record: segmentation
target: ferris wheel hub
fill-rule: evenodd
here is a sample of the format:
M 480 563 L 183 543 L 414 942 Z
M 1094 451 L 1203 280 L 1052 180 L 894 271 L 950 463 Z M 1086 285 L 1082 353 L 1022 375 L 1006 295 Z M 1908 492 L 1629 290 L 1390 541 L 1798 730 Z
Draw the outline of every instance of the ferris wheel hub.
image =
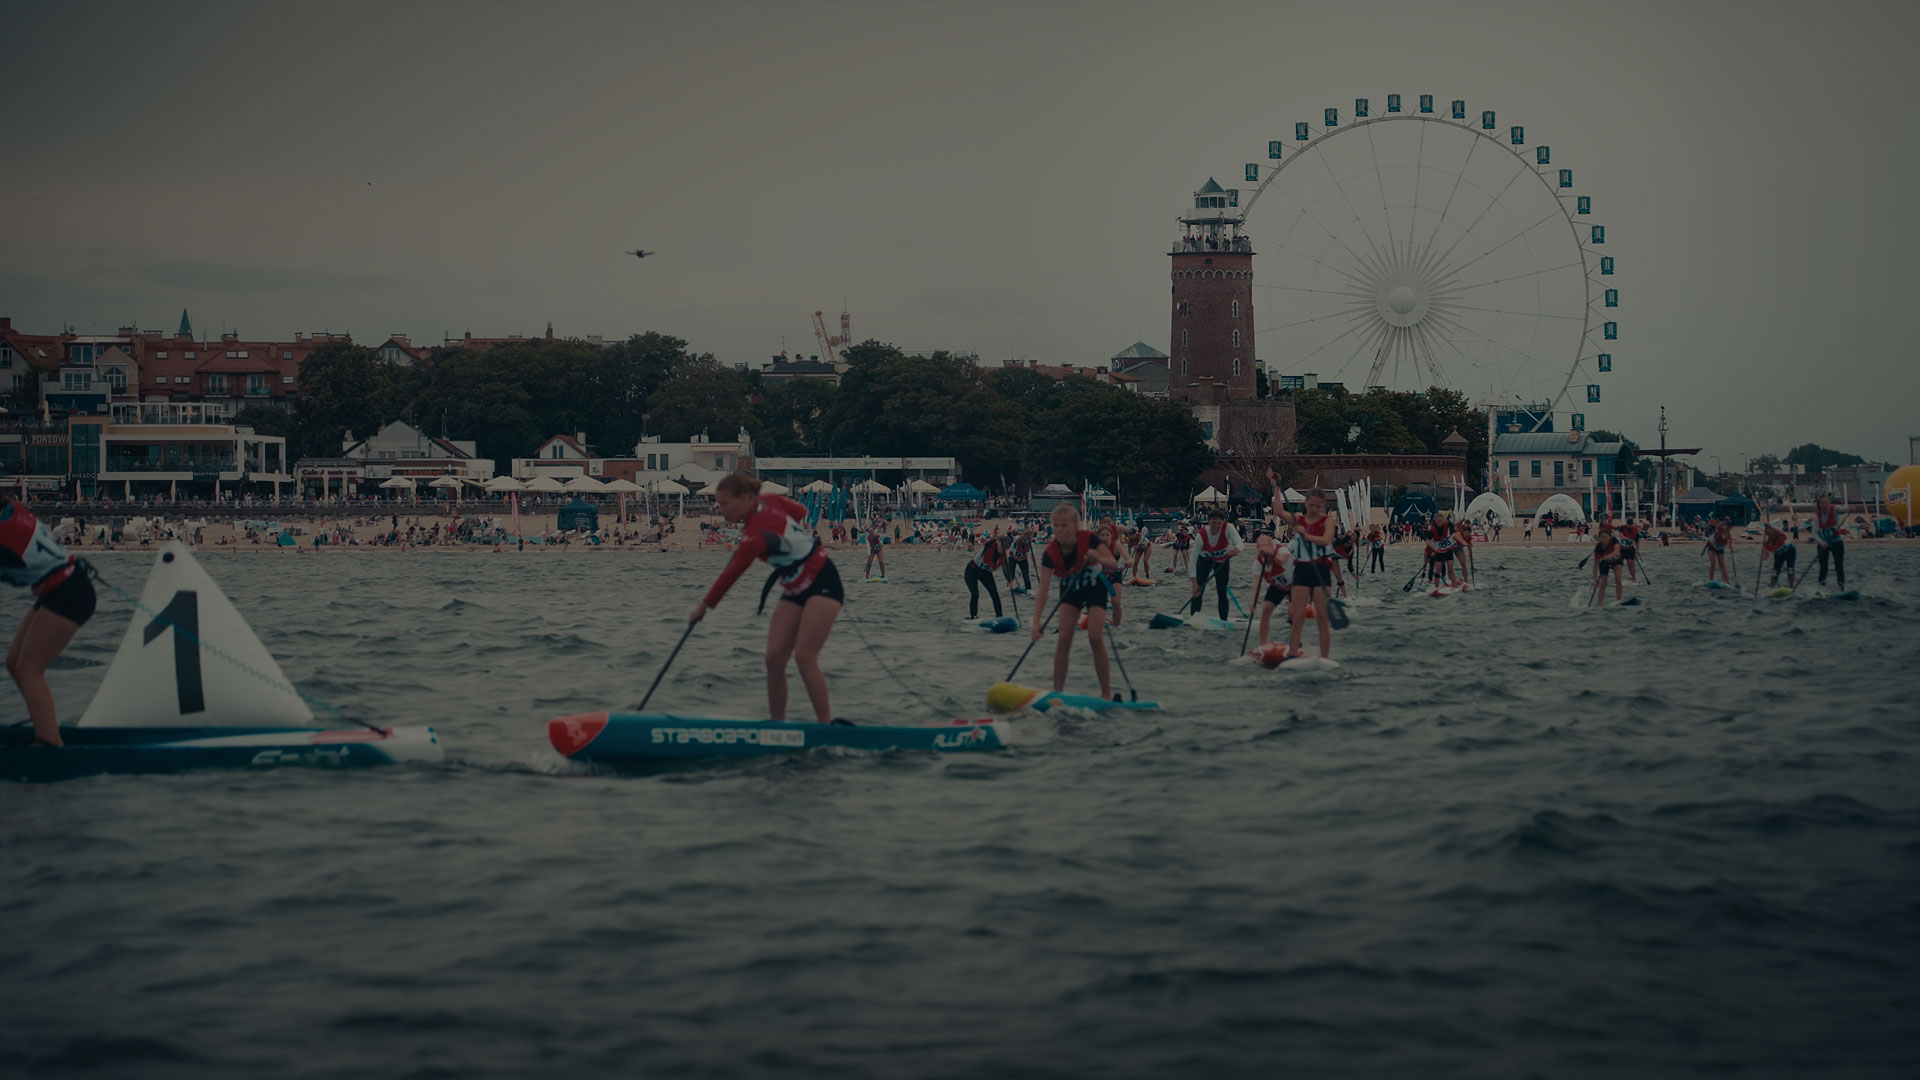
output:
M 1400 285 L 1391 289 L 1387 297 L 1388 306 L 1395 312 L 1402 315 L 1410 314 L 1418 304 L 1418 296 L 1410 286 Z

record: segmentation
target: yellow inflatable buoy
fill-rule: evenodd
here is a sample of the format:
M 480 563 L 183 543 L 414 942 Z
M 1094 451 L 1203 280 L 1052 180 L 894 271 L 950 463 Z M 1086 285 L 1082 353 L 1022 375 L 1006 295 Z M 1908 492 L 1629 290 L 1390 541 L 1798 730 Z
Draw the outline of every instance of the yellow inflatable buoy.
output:
M 1882 486 L 1882 498 L 1888 515 L 1903 527 L 1920 526 L 1920 508 L 1915 507 L 1915 500 L 1920 497 L 1920 465 L 1909 465 L 1898 468 L 1888 476 Z

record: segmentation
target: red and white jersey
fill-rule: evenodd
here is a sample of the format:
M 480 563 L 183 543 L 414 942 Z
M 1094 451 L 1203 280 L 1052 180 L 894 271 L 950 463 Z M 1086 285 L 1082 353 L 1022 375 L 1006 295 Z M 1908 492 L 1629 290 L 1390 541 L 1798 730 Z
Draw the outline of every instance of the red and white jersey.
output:
M 801 503 L 783 496 L 762 495 L 741 527 L 741 540 L 731 559 L 705 597 L 704 603 L 709 608 L 715 607 L 750 564 L 758 559 L 786 572 L 781 579 L 783 591 L 796 595 L 811 585 L 820 566 L 826 562 L 826 548 L 818 544 L 806 526 L 807 510 Z
M 1210 523 L 1200 529 L 1201 554 L 1205 557 L 1217 561 L 1226 561 L 1238 553 L 1241 546 L 1241 539 L 1236 529 L 1230 524 L 1222 522 L 1217 528 Z
M 16 586 L 27 586 L 37 596 L 44 596 L 72 575 L 77 562 L 33 514 L 17 503 L 12 503 L 0 510 L 0 580 Z

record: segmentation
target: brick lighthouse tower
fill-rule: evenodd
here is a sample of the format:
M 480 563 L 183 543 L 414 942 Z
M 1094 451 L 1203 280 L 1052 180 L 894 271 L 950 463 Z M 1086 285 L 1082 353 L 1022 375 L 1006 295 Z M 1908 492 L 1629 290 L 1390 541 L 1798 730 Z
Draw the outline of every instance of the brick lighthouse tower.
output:
M 1170 398 L 1196 405 L 1220 405 L 1232 401 L 1254 401 L 1256 394 L 1254 331 L 1252 312 L 1253 249 L 1250 238 L 1241 235 L 1242 220 L 1237 189 L 1224 189 L 1212 179 L 1194 194 L 1193 207 L 1180 218 L 1182 233 L 1171 250 L 1172 304 L 1170 346 Z

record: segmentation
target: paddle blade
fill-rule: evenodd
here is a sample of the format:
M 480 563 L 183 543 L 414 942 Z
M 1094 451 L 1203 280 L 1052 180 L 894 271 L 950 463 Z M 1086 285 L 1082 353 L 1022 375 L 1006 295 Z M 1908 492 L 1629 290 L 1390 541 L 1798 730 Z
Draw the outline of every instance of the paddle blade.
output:
M 1153 629 L 1167 629 L 1176 628 L 1184 625 L 1184 620 L 1171 615 L 1162 613 L 1154 615 L 1148 626 Z
M 987 705 L 990 711 L 1000 714 L 1010 714 L 1025 708 L 1042 695 L 1042 691 L 1028 688 L 1007 682 L 1000 682 L 990 688 L 986 696 Z

